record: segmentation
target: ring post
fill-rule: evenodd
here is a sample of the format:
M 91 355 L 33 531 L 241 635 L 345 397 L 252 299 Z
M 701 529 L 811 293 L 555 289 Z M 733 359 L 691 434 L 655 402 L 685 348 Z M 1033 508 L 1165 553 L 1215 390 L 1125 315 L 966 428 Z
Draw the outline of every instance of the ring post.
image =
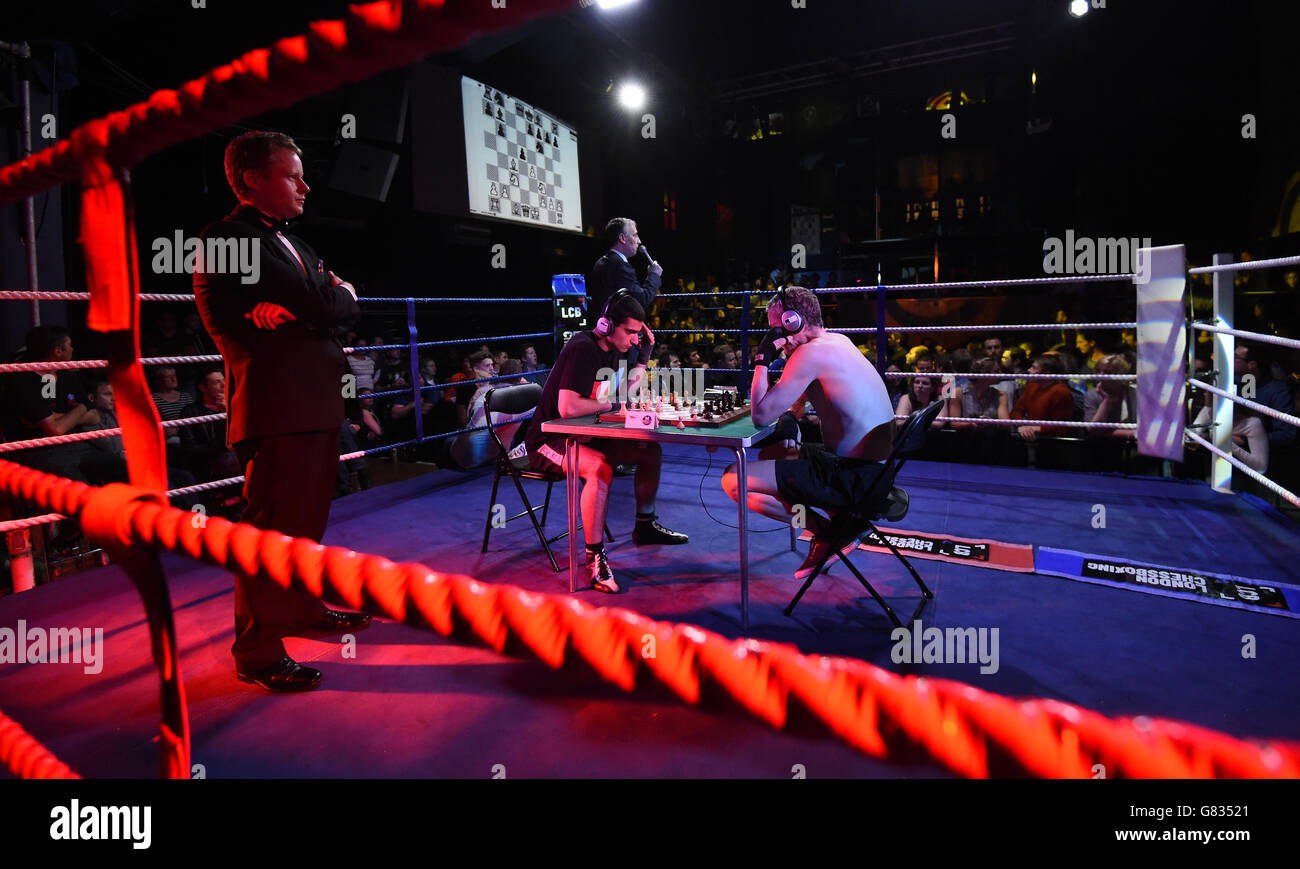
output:
M 741 338 L 741 370 L 745 372 L 749 371 L 749 343 L 751 324 L 752 294 L 747 293 L 743 296 L 742 307 Z M 742 376 L 740 387 L 743 391 L 743 396 L 748 397 L 748 388 Z
M 1215 385 L 1218 389 L 1235 394 L 1235 336 L 1216 331 L 1213 335 L 1214 347 L 1213 365 L 1216 372 Z M 1214 325 L 1232 327 L 1234 320 L 1234 271 L 1226 270 L 1213 273 L 1213 299 Z M 1234 402 L 1212 393 L 1208 398 L 1212 401 L 1214 429 L 1210 439 L 1218 449 L 1231 454 Z M 1215 491 L 1231 492 L 1233 466 L 1224 458 L 1213 454 L 1210 469 L 1210 483 Z M 1232 254 L 1215 254 L 1212 262 L 1216 266 L 1233 262 Z
M 419 361 L 418 332 L 415 319 L 415 298 L 406 298 L 408 324 L 409 361 L 415 405 L 413 410 L 417 443 L 424 438 L 422 406 L 423 402 L 421 376 Z
M 886 296 L 885 287 L 878 282 L 875 290 L 877 299 L 877 330 L 876 334 L 877 346 L 877 370 L 883 376 L 888 364 L 888 352 L 887 337 L 885 329 L 886 325 Z

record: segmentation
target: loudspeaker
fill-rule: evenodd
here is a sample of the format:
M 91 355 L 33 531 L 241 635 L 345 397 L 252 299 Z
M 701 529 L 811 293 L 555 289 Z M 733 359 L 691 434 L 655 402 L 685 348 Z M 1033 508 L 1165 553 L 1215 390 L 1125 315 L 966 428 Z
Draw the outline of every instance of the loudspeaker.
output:
M 346 139 L 340 146 L 329 182 L 330 188 L 380 202 L 385 201 L 397 167 L 398 155 L 385 149 Z

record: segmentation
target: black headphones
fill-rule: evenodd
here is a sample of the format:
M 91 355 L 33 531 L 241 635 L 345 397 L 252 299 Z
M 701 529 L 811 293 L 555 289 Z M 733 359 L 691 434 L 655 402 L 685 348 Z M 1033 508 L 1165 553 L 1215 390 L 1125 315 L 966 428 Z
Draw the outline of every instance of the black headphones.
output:
M 802 316 L 797 310 L 791 309 L 786 294 L 786 288 L 782 287 L 777 292 L 776 298 L 780 302 L 782 309 L 780 320 L 781 327 L 786 334 L 793 335 L 802 330 L 804 323 Z
M 608 299 L 596 324 L 594 330 L 595 334 L 601 337 L 607 337 L 613 330 L 613 325 L 608 318 L 609 311 L 625 298 L 634 298 L 632 291 L 627 288 L 620 288 Z

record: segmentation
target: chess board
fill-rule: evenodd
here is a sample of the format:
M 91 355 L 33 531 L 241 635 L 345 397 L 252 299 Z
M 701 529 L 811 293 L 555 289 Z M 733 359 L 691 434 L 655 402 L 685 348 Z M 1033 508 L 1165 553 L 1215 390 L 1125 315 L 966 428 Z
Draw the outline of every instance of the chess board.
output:
M 565 230 L 582 231 L 576 131 L 551 116 L 522 101 L 472 79 L 462 77 L 462 88 L 470 209 L 472 213 Z
M 681 421 L 685 427 L 718 427 L 749 416 L 751 409 L 749 405 L 734 408 L 729 412 L 717 414 L 710 418 L 692 416 L 690 410 L 674 410 L 666 407 L 659 415 L 659 427 L 676 427 L 676 422 Z M 614 422 L 622 424 L 626 421 L 626 412 L 612 411 L 599 415 L 599 422 Z

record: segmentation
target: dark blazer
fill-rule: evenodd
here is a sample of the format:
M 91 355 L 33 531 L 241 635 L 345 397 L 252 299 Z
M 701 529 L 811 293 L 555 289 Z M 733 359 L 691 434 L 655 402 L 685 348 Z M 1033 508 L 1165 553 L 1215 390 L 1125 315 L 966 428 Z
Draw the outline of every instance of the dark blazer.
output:
M 633 266 L 611 250 L 595 262 L 587 288 L 589 321 L 593 326 L 601 314 L 608 299 L 620 288 L 629 288 L 648 314 L 661 286 L 661 276 L 649 272 L 644 284 L 639 283 Z
M 359 315 L 359 307 L 346 288 L 331 286 L 328 271 L 313 249 L 299 239 L 284 232 L 303 261 L 300 266 L 257 209 L 242 205 L 225 218 L 206 227 L 200 238 L 247 239 L 258 242 L 259 280 L 250 284 L 242 283 L 240 274 L 204 274 L 196 269 L 192 279 L 198 308 L 205 326 L 224 358 L 228 401 L 228 440 L 232 445 L 245 439 L 338 428 L 344 420 L 342 378 L 348 370 L 341 345 L 333 332 L 339 323 Z M 271 330 L 258 329 L 245 315 L 263 300 L 283 306 L 298 318 Z

